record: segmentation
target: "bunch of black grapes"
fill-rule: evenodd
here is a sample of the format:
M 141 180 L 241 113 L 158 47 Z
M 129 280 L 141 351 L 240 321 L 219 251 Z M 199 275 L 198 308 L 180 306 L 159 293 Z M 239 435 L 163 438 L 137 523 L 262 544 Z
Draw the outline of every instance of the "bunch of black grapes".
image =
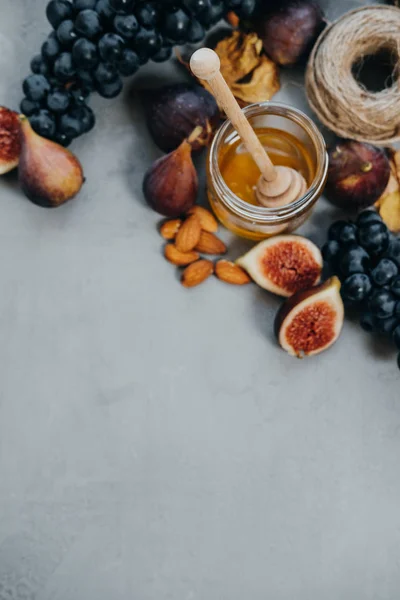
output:
M 368 332 L 390 336 L 399 351 L 398 364 L 400 369 L 400 239 L 390 232 L 376 211 L 368 210 L 361 213 L 355 222 L 347 221 L 338 221 L 332 224 L 328 231 L 328 240 L 321 251 L 330 271 L 342 280 L 342 297 L 346 306 L 358 309 L 360 316 L 360 324 Z
M 21 112 L 28 116 L 35 131 L 45 137 L 67 146 L 75 138 L 89 131 L 95 125 L 95 116 L 88 104 L 90 93 L 96 92 L 105 98 L 115 98 L 122 90 L 124 77 L 131 76 L 148 61 L 163 62 L 171 56 L 173 46 L 199 42 L 205 37 L 206 31 L 233 9 L 242 18 L 248 18 L 254 10 L 256 0 L 161 0 L 155 1 L 127 0 L 50 0 L 46 12 L 53 30 L 43 44 L 41 50 L 31 61 L 31 74 L 23 82 L 24 98 L 21 103 Z

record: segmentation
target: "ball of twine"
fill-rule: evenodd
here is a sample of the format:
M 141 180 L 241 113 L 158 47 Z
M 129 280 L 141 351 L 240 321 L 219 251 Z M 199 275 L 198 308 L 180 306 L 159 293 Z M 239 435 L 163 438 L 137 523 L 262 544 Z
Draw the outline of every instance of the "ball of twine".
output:
M 400 141 L 400 82 L 398 78 L 400 71 L 400 9 L 393 7 L 376 5 L 350 11 L 326 28 L 317 41 L 309 60 L 306 76 L 306 91 L 309 103 L 323 124 L 341 137 L 349 138 L 378 145 L 384 145 Z M 383 51 L 390 54 L 394 67 L 392 85 L 378 92 L 370 91 L 355 79 L 353 72 L 354 65 L 358 65 L 366 56 L 377 55 Z

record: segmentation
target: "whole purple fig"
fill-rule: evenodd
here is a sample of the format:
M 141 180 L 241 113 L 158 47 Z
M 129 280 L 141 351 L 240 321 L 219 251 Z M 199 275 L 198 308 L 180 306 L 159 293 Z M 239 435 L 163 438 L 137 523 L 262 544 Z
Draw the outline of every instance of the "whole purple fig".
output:
M 315 41 L 325 26 L 324 15 L 318 4 L 312 0 L 284 0 L 272 6 L 268 5 L 268 9 L 263 9 L 263 14 L 257 16 L 256 26 L 257 32 L 263 42 L 264 50 L 273 61 L 282 66 L 292 66 L 306 58 L 310 52 Z
M 175 218 L 185 214 L 195 203 L 198 190 L 198 176 L 191 157 L 192 148 L 189 140 L 184 140 L 177 149 L 155 161 L 145 174 L 143 185 L 143 190 L 145 198 L 153 210 L 167 217 Z
M 147 123 L 150 133 L 158 147 L 165 152 L 170 152 L 176 149 L 193 131 L 196 127 L 200 126 L 198 139 L 192 142 L 192 149 L 196 151 L 207 145 L 211 140 L 214 132 L 220 121 L 220 113 L 216 102 L 213 96 L 199 85 L 183 83 L 178 83 L 163 87 L 157 90 L 151 90 L 144 93 L 143 100 Z
M 375 203 L 383 193 L 388 183 L 390 175 L 390 164 L 384 150 L 369 144 L 348 140 L 339 140 L 329 151 L 329 160 L 328 177 L 325 192 L 326 197 L 335 205 L 353 212 L 367 207 Z

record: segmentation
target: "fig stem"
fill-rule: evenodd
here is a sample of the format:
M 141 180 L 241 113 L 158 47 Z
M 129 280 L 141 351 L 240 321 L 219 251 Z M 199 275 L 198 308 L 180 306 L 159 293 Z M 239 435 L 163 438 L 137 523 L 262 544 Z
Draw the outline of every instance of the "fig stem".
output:
M 341 283 L 340 279 L 336 276 L 332 276 L 330 280 L 332 286 L 336 288 L 339 292 L 341 288 Z
M 187 139 L 187 142 L 190 144 L 194 143 L 202 134 L 203 132 L 203 127 L 199 125 L 200 126 L 196 126 L 195 128 Z

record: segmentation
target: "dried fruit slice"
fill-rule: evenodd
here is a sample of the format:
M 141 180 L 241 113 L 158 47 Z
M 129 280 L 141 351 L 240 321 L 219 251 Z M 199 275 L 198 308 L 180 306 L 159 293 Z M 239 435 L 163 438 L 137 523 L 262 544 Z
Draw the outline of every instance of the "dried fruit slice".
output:
M 301 290 L 309 288 L 319 283 L 322 271 L 323 261 L 319 248 L 306 238 L 295 235 L 281 235 L 262 241 L 235 262 L 244 268 L 256 283 L 261 287 L 280 296 L 289 297 Z
M 388 147 L 387 151 L 389 158 L 390 168 L 391 172 L 388 184 L 382 195 L 375 204 L 375 206 L 378 210 L 384 222 L 391 231 L 396 233 L 400 232 L 400 151 L 396 151 Z
M 4 107 L 0 107 L 0 175 L 7 173 L 18 166 L 21 150 L 19 114 Z
M 279 72 L 275 63 L 263 53 L 263 43 L 254 32 L 247 33 L 240 31 L 235 31 L 230 35 L 220 40 L 214 49 L 221 61 L 221 73 L 241 106 L 268 100 L 280 89 Z M 212 93 L 209 83 L 201 79 L 199 83 L 207 90 Z M 189 69 L 189 63 L 178 55 L 178 59 Z
M 300 358 L 317 354 L 329 348 L 338 338 L 342 329 L 344 316 L 344 308 L 340 293 L 340 282 L 337 277 L 333 277 L 323 284 L 311 289 L 301 291 L 290 298 L 282 305 L 275 319 L 275 333 L 282 348 L 292 355 Z
M 393 232 L 398 233 L 400 230 L 400 191 L 396 191 L 385 196 L 380 205 L 379 212 L 384 222 L 389 229 Z

